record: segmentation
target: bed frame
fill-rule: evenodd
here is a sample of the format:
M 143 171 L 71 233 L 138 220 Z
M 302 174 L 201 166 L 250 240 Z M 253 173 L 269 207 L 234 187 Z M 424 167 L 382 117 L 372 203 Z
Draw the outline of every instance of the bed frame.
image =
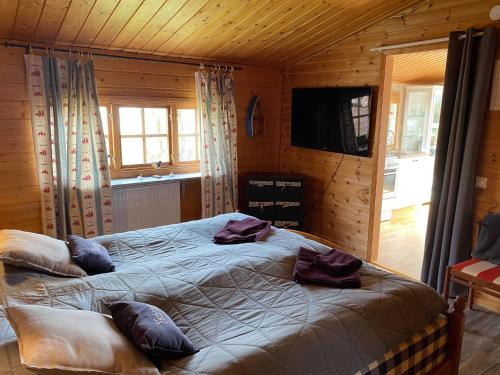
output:
M 426 373 L 428 375 L 458 375 L 461 354 L 465 317 L 464 312 L 466 304 L 464 298 L 459 295 L 453 302 L 446 314 L 448 321 L 448 334 L 446 356 L 443 361 Z M 332 242 L 306 232 L 288 229 L 287 230 L 301 235 L 308 239 L 310 239 L 323 244 L 329 247 L 336 248 L 342 248 Z

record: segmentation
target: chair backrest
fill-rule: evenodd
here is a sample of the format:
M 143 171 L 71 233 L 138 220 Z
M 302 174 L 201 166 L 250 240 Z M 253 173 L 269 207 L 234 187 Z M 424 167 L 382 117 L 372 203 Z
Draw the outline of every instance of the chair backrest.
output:
M 479 233 L 475 249 L 473 251 L 472 255 L 477 258 L 491 262 L 500 265 L 500 212 L 495 214 L 487 214 L 480 223 Z

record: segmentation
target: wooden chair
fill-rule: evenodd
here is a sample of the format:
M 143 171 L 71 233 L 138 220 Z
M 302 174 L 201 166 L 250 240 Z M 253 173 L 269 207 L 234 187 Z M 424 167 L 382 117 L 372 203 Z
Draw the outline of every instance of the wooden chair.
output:
M 469 290 L 468 303 L 469 310 L 473 310 L 474 302 L 474 293 L 477 291 L 500 298 L 500 266 L 477 258 L 474 258 L 455 265 L 447 267 L 445 275 L 444 298 L 448 299 L 450 285 L 451 281 L 467 286 Z

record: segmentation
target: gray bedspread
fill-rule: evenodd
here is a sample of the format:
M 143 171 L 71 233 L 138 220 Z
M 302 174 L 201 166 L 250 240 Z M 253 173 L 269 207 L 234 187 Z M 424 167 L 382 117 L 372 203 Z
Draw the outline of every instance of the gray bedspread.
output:
M 214 245 L 210 239 L 230 219 L 241 219 L 247 216 L 240 214 L 228 214 L 209 219 L 100 237 L 96 239 L 108 249 L 117 267 L 116 272 L 77 279 L 60 278 L 0 265 L 1 305 L 36 304 L 68 309 L 81 309 L 109 313 L 105 303 L 120 300 L 135 300 L 152 304 L 164 309 L 201 351 L 193 356 L 163 363 L 162 374 L 330 374 L 351 375 L 422 328 L 446 308 L 445 301 L 426 285 L 387 273 L 365 263 L 361 270 L 362 289 L 342 290 L 324 287 L 298 285 L 291 278 L 296 255 L 300 246 L 326 252 L 327 247 L 293 233 L 277 229 L 262 242 L 233 245 Z M 29 374 L 20 364 L 16 338 L 4 315 L 0 311 L 0 374 Z

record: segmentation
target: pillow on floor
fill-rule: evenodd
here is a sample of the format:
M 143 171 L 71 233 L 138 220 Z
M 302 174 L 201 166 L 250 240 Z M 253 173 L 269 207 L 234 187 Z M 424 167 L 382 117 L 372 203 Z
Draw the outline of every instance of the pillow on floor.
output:
M 73 277 L 82 277 L 87 275 L 85 271 L 75 263 L 71 258 L 71 254 L 66 243 L 63 241 L 39 234 L 17 230 L 0 230 L 0 261 L 16 266 L 30 269 L 60 276 Z
M 70 374 L 74 373 L 95 374 L 103 373 L 110 374 L 159 375 L 159 371 L 155 366 L 144 354 L 139 352 L 127 337 L 123 335 L 110 317 L 94 312 L 78 310 L 66 310 L 36 305 L 18 305 L 5 308 L 7 317 L 18 338 L 21 362 L 25 367 L 41 374 Z
M 112 272 L 116 269 L 106 248 L 100 244 L 92 240 L 73 235 L 68 235 L 68 245 L 72 254 L 73 260 L 90 275 Z
M 165 358 L 177 358 L 193 354 L 197 352 L 190 340 L 186 337 L 167 314 L 158 307 L 143 303 L 131 301 L 126 301 L 122 302 L 116 302 L 108 305 L 111 311 L 114 321 L 121 331 L 133 341 L 138 349 L 149 356 L 155 361 Z

